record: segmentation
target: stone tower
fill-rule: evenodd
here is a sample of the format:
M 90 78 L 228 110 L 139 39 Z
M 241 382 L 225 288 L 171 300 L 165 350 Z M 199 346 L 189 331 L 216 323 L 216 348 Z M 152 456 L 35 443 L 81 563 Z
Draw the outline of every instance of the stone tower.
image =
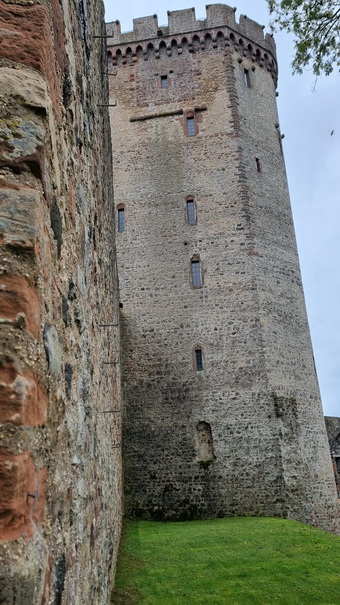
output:
M 308 326 L 297 253 L 276 106 L 277 67 L 274 40 L 258 24 L 242 15 L 236 23 L 234 9 L 222 4 L 208 5 L 205 20 L 196 20 L 194 9 L 168 12 L 168 26 L 158 26 L 157 15 L 135 19 L 133 31 L 121 35 L 119 21 L 108 24 L 109 77 L 117 223 L 117 241 L 123 352 L 125 511 L 132 516 L 169 520 L 241 515 L 283 516 L 335 530 L 336 494 Z

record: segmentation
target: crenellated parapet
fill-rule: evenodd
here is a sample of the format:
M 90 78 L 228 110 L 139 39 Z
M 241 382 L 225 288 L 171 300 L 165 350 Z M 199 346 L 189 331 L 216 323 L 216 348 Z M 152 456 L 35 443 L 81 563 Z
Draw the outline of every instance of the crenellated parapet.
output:
M 176 11 L 168 11 L 168 25 L 159 27 L 157 15 L 133 19 L 133 32 L 121 33 L 120 22 L 116 21 L 107 24 L 108 46 L 109 61 L 113 64 L 129 65 L 139 60 L 158 59 L 163 56 L 170 56 L 187 52 L 192 53 L 227 47 L 231 47 L 242 56 L 247 57 L 269 71 L 276 82 L 277 78 L 277 67 L 275 43 L 273 37 L 268 34 L 264 35 L 263 26 L 241 14 L 238 24 L 235 18 L 235 9 L 227 5 L 221 4 L 206 5 L 206 19 L 196 19 L 194 8 Z

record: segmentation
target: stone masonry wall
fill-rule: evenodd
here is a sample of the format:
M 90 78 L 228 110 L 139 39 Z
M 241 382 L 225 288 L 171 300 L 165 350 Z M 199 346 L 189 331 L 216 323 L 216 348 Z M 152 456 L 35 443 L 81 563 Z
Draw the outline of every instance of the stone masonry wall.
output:
M 325 417 L 326 428 L 327 432 L 331 455 L 336 485 L 338 497 L 340 499 L 340 417 Z
M 9 605 L 86 604 L 107 605 L 120 535 L 121 493 L 119 346 L 117 310 L 117 279 L 114 248 L 111 146 L 107 106 L 108 101 L 105 40 L 94 37 L 105 34 L 102 2 L 58 0 L 0 0 L 0 338 L 0 533 L 1 543 L 0 602 Z
M 170 13 L 168 27 L 159 28 L 154 17 L 135 20 L 132 33 L 120 35 L 117 24 L 108 24 L 107 31 L 116 35 L 109 41 L 111 116 L 116 183 L 115 192 L 116 212 L 124 211 L 126 224 L 117 235 L 122 327 L 123 367 L 125 510 L 131 516 L 171 520 L 236 515 L 268 515 L 297 519 L 335 532 L 337 524 L 336 494 L 304 302 L 275 100 L 276 60 L 273 41 L 255 23 L 242 17 L 236 25 L 231 7 L 212 5 L 207 8 L 207 20 L 196 22 L 192 11 Z M 190 273 L 192 260 L 201 262 L 203 284 L 195 289 Z M 185 211 L 188 198 L 196 204 L 197 221 L 190 225 Z M 202 351 L 203 369 L 196 367 L 196 349 Z M 194 136 L 188 136 L 188 119 L 194 119 Z

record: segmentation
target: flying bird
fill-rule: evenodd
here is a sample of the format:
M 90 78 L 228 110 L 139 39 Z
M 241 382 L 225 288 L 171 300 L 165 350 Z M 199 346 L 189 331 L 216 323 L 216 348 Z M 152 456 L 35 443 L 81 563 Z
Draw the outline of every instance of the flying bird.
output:
M 333 129 L 331 132 L 331 136 L 333 136 L 335 131 Z

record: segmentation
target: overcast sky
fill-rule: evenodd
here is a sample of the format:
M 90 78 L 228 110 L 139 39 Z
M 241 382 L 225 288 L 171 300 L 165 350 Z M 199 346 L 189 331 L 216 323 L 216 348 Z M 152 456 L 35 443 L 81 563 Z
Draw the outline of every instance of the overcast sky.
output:
M 285 33 L 275 34 L 279 66 L 278 104 L 281 130 L 285 135 L 283 143 L 306 300 L 316 363 L 325 415 L 340 416 L 340 330 L 337 314 L 339 308 L 340 286 L 340 213 L 339 209 L 340 139 L 340 95 L 339 72 L 319 78 L 315 86 L 315 78 L 310 70 L 301 75 L 292 76 L 290 66 L 293 56 L 293 46 L 290 37 Z M 106 21 L 120 20 L 123 31 L 132 31 L 132 18 L 158 14 L 159 25 L 167 25 L 167 10 L 177 10 L 196 6 L 196 18 L 206 18 L 205 2 L 198 0 L 160 0 L 130 0 L 126 3 L 106 0 Z M 237 15 L 244 14 L 264 25 L 269 32 L 269 18 L 266 0 L 235 0 Z

